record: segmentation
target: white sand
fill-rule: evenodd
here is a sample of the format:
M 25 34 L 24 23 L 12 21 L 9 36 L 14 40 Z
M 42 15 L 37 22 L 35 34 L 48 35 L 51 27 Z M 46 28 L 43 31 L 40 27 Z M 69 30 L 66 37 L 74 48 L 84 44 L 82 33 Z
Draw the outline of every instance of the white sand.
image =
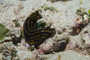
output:
M 67 33 L 71 31 L 70 27 L 71 28 L 75 23 L 76 19 L 78 16 L 76 14 L 76 10 L 80 8 L 80 6 L 83 10 L 84 8 L 86 12 L 87 11 L 90 9 L 90 0 L 73 0 L 64 2 L 60 1 L 53 3 L 50 2 L 45 0 L 28 0 L 24 1 L 14 0 L 0 0 L 0 23 L 2 23 L 11 30 L 12 30 L 16 27 L 14 27 L 14 22 L 13 24 L 12 20 L 18 19 L 20 24 L 23 26 L 24 20 L 34 11 L 38 9 L 41 9 L 42 10 L 42 14 L 46 17 L 43 18 L 44 20 L 47 19 L 46 21 L 48 22 L 52 22 L 53 23 L 52 26 L 53 27 L 57 29 L 55 30 L 62 31 L 63 28 L 66 28 L 67 30 L 68 31 L 60 35 L 58 34 L 56 34 L 57 38 L 55 39 L 61 39 L 67 37 L 71 37 L 72 39 L 72 36 L 71 36 Z M 62 53 L 62 52 L 60 53 L 61 57 L 61 60 L 90 60 L 90 57 L 88 57 L 84 55 L 75 53 L 75 52 L 70 51 L 68 52 Z M 58 12 L 58 13 L 54 11 L 55 12 L 53 12 L 49 10 L 45 11 L 40 7 L 44 5 L 51 6 L 52 6 L 56 8 Z M 78 37 L 76 41 L 74 42 L 77 42 L 77 40 L 82 40 Z M 53 60 L 57 60 L 55 59 L 49 58 L 49 59 Z M 89 40 L 90 40 L 90 38 L 84 38 Z M 81 46 L 81 42 L 78 43 L 78 44 L 80 43 Z M 87 28 L 86 28 L 87 30 L 89 29 Z

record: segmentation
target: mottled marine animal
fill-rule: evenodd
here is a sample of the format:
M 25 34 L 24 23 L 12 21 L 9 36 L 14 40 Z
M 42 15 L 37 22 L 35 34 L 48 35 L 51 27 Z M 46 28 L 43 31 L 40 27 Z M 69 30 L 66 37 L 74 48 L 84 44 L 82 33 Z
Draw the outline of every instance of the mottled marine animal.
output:
M 28 16 L 25 21 L 23 26 L 24 34 L 26 42 L 30 45 L 34 45 L 36 48 L 47 39 L 54 36 L 55 34 L 56 33 L 54 28 L 50 28 L 50 26 L 45 27 L 38 29 L 36 26 L 38 20 L 42 18 L 41 13 L 40 15 L 41 10 L 37 9 L 39 10 L 34 11 L 36 12 L 30 13 L 32 14 Z

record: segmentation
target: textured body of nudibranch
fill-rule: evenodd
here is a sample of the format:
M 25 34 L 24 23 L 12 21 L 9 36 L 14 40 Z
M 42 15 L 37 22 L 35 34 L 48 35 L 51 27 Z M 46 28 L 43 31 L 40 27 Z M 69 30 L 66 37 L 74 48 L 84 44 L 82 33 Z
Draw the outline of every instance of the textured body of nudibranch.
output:
M 31 45 L 35 45 L 36 48 L 47 39 L 55 35 L 55 29 L 54 28 L 50 28 L 50 26 L 44 27 L 40 29 L 37 29 L 36 24 L 37 26 L 37 21 L 42 18 L 42 17 L 39 12 L 41 12 L 41 10 L 36 10 L 35 12 L 31 13 L 32 14 L 28 17 L 27 18 L 24 23 L 23 30 L 24 30 L 24 34 L 26 42 Z

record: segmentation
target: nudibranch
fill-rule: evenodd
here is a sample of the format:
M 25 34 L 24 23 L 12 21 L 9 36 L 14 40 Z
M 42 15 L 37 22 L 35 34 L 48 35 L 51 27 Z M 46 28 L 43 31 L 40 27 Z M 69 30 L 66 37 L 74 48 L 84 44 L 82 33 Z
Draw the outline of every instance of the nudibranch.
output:
M 26 42 L 30 45 L 34 45 L 36 48 L 47 39 L 54 36 L 56 32 L 55 29 L 56 28 L 50 28 L 50 26 L 44 27 L 40 29 L 39 29 L 36 27 L 37 23 L 38 20 L 42 18 L 41 13 L 40 15 L 41 10 L 39 9 L 35 11 L 36 12 L 30 13 L 32 14 L 28 16 L 25 21 L 23 27 L 24 35 Z

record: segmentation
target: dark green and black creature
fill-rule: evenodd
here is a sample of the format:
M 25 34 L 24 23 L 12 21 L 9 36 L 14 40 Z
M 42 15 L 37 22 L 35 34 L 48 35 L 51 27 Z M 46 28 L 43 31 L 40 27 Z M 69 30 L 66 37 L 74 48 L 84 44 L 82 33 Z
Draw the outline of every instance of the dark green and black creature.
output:
M 26 42 L 30 45 L 35 45 L 36 48 L 47 39 L 54 36 L 56 32 L 54 28 L 50 28 L 50 26 L 45 27 L 38 29 L 36 25 L 37 25 L 37 21 L 42 18 L 41 13 L 40 15 L 41 10 L 39 9 L 35 11 L 36 12 L 31 13 L 31 15 L 27 17 L 24 23 L 23 28 L 25 38 Z

